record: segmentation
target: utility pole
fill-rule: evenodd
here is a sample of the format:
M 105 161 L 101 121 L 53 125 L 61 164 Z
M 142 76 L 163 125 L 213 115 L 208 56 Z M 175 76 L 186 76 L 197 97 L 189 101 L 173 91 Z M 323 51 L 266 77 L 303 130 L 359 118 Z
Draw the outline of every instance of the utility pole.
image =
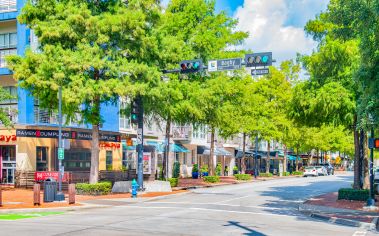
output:
M 64 173 L 64 171 L 62 165 L 62 160 L 64 157 L 64 150 L 62 146 L 62 88 L 60 85 L 58 92 L 59 107 L 58 108 L 58 120 L 59 124 L 58 139 L 58 156 L 59 164 L 58 183 L 58 192 L 56 196 L 56 200 L 59 201 L 64 201 L 64 195 L 62 191 L 62 180 Z
M 137 149 L 138 155 L 138 159 L 137 164 L 138 162 L 137 180 L 139 187 L 140 190 L 143 190 L 143 142 L 144 138 L 143 137 L 143 104 L 141 95 L 139 95 L 136 99 L 137 104 L 138 108 L 138 117 L 137 140 L 137 145 L 138 143 Z
M 255 168 L 254 175 L 255 179 L 257 178 L 258 174 L 258 162 L 257 164 L 258 158 L 258 135 L 256 135 L 255 142 L 255 156 L 254 154 L 255 162 Z

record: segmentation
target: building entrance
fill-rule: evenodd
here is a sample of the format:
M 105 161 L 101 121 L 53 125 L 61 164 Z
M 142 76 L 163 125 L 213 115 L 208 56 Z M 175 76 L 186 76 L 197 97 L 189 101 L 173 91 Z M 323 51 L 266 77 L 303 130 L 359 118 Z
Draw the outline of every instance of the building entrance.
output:
M 14 184 L 15 179 L 16 161 L 16 147 L 14 146 L 0 146 L 0 162 L 1 170 L 0 175 L 1 183 L 4 184 Z

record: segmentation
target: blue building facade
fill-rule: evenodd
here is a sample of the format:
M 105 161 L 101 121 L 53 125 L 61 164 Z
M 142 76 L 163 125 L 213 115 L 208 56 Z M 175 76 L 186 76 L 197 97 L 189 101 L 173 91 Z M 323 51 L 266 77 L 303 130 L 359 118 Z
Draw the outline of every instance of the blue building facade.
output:
M 35 171 L 54 171 L 58 169 L 57 150 L 58 146 L 57 131 L 58 122 L 57 115 L 39 107 L 38 100 L 32 96 L 27 90 L 18 87 L 12 76 L 12 72 L 7 67 L 5 57 L 13 54 L 24 55 L 26 49 L 35 47 L 37 43 L 36 39 L 31 30 L 24 25 L 19 23 L 16 19 L 27 0 L 0 0 L 0 85 L 15 97 L 6 101 L 0 101 L 0 108 L 6 111 L 15 126 L 10 130 L 0 125 L 0 182 L 4 184 L 14 184 L 16 172 Z M 119 103 L 115 104 L 101 104 L 101 111 L 102 121 L 100 139 L 100 161 L 99 169 L 121 169 L 122 157 L 122 149 L 120 133 L 120 126 Z M 65 158 L 63 164 L 66 171 L 88 171 L 90 167 L 91 147 L 91 125 L 85 124 L 79 124 L 74 121 L 65 122 L 63 135 L 66 140 Z

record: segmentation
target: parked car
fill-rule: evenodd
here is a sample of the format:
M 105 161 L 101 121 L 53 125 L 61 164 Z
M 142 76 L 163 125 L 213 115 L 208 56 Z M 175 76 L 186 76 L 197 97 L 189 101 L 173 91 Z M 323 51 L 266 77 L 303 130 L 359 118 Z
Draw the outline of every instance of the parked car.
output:
M 320 166 L 324 166 L 326 168 L 328 176 L 329 175 L 334 175 L 334 167 L 329 163 L 323 163 L 325 164 L 320 164 Z
M 304 169 L 303 176 L 305 177 L 312 176 L 317 177 L 318 175 L 318 173 L 316 167 L 312 166 L 310 167 L 305 167 Z
M 326 168 L 323 166 L 315 166 L 316 169 L 319 176 L 321 175 L 324 176 L 328 175 Z

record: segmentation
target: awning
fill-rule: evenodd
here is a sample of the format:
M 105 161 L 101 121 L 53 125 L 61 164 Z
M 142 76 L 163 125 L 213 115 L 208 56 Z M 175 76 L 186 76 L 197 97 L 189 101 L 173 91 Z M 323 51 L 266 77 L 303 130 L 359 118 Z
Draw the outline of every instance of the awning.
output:
M 149 145 L 154 146 L 157 153 L 158 152 L 164 152 L 164 145 L 161 143 L 156 142 L 158 141 L 147 141 L 146 144 Z
M 223 148 L 214 147 L 214 155 L 219 156 L 232 156 L 232 154 Z M 205 146 L 197 146 L 197 154 L 204 155 L 210 155 L 210 148 Z
M 123 140 L 122 142 L 122 146 L 123 150 L 136 150 L 136 145 L 131 146 L 127 146 L 126 141 Z
M 257 155 L 254 151 L 248 150 L 246 150 L 245 153 L 245 158 L 255 158 L 253 157 L 257 156 L 257 158 L 261 158 L 261 155 L 258 151 Z M 243 151 L 241 150 L 237 150 L 236 153 L 236 158 L 242 158 L 243 154 Z
M 171 144 L 170 147 L 170 151 L 175 152 L 182 153 L 186 153 L 190 152 L 189 150 L 180 144 Z

